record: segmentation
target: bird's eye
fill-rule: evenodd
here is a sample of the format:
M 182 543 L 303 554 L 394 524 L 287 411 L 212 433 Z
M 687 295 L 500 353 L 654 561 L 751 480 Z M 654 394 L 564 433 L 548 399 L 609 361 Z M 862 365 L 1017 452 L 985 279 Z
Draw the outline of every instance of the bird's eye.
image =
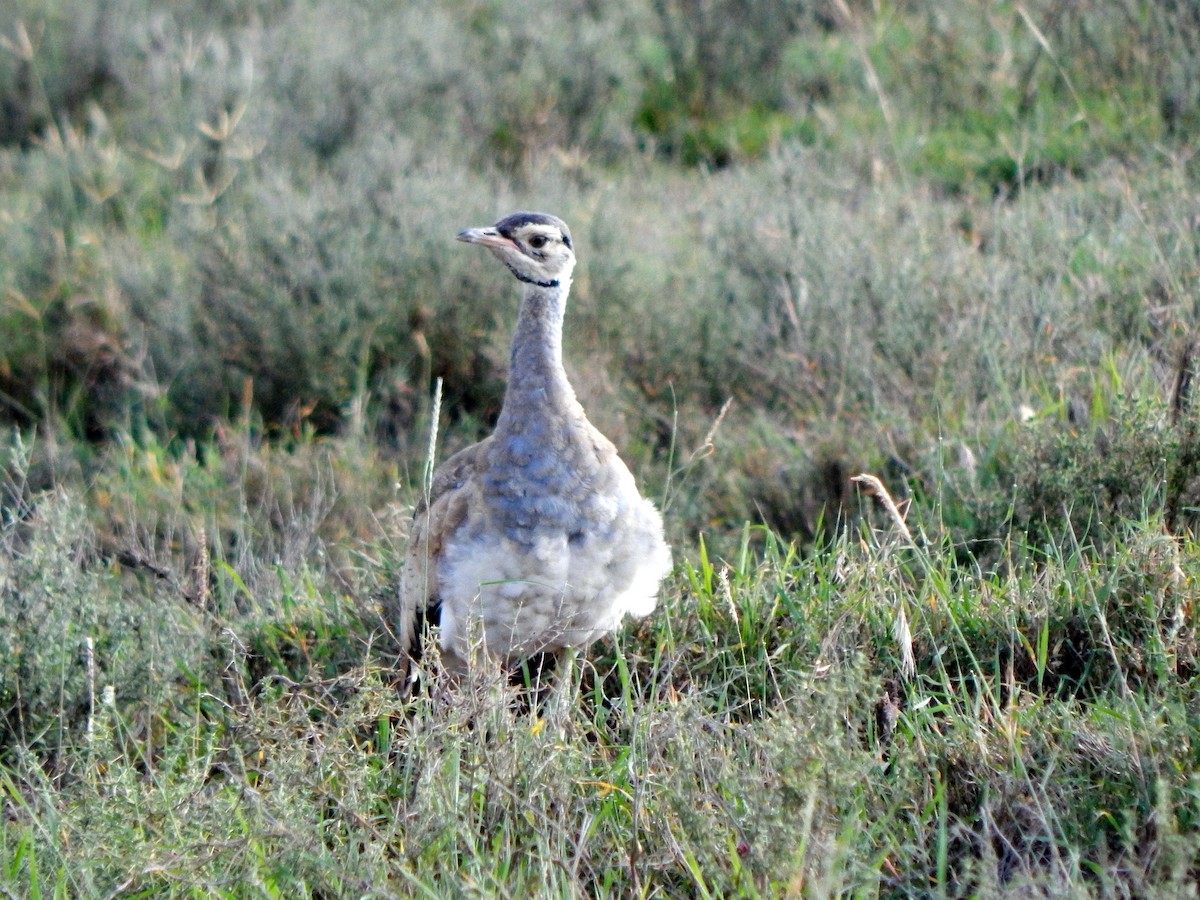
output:
M 530 246 L 535 249 L 540 249 L 544 247 L 547 242 L 547 237 L 543 235 L 534 235 L 529 240 Z

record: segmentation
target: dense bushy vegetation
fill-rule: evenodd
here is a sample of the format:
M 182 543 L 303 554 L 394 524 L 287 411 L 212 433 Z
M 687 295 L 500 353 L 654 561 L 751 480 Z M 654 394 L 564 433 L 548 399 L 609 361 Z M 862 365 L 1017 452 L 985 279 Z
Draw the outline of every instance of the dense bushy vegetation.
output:
M 1200 24 L 1194 4 L 1156 0 L 1064 2 L 570 2 L 536 10 L 495 0 L 361 4 L 15 0 L 0 10 L 0 426 L 0 885 L 6 893 L 304 895 L 959 895 L 1008 891 L 1135 896 L 1195 891 L 1200 813 L 1197 689 L 1200 472 L 1194 387 L 1200 256 L 1193 133 L 1200 124 Z M 581 399 L 665 510 L 680 564 L 656 616 L 592 653 L 570 728 L 559 735 L 493 684 L 451 700 L 435 670 L 414 699 L 390 683 L 391 642 L 378 599 L 394 587 L 441 379 L 440 457 L 484 432 L 499 410 L 515 303 L 514 286 L 452 236 L 517 208 L 547 209 L 570 221 L 581 256 L 567 322 L 567 360 Z

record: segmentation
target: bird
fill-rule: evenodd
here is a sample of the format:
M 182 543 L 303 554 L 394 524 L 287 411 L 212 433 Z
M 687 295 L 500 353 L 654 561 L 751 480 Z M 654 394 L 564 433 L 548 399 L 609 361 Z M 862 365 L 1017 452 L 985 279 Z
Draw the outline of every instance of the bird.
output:
M 463 229 L 456 240 L 487 248 L 520 284 L 521 297 L 502 406 L 492 435 L 452 455 L 434 471 L 429 488 L 416 504 L 400 586 L 395 626 L 404 656 L 411 660 L 420 649 L 420 624 L 434 622 L 441 628 L 437 643 L 444 668 L 458 678 L 489 660 L 512 673 L 527 659 L 551 664 L 561 687 L 569 678 L 577 653 L 620 628 L 626 616 L 643 619 L 656 609 L 659 588 L 673 566 L 660 511 L 639 492 L 634 478 L 611 441 L 590 423 L 564 371 L 562 348 L 563 322 L 577 256 L 567 223 L 546 213 L 516 211 L 490 226 Z

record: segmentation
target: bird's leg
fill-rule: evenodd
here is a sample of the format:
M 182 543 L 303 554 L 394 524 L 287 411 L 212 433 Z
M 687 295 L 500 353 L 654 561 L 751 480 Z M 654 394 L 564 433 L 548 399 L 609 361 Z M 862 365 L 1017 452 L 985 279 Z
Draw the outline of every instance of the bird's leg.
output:
M 553 733 L 560 738 L 566 736 L 577 697 L 579 686 L 576 665 L 578 650 L 572 647 L 559 649 L 554 655 L 553 677 L 555 681 L 546 700 L 544 716 Z
M 449 678 L 451 684 L 457 688 L 466 682 L 471 668 L 468 660 L 453 650 L 445 649 L 441 651 L 441 662 L 443 670 Z

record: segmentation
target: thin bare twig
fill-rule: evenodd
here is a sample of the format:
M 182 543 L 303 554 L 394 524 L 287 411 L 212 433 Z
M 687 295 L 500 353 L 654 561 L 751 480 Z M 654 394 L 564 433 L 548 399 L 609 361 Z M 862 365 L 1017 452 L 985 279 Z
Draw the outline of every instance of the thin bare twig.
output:
M 902 674 L 909 679 L 915 672 L 916 665 L 912 634 L 904 596 L 898 593 L 895 604 L 896 611 L 893 623 L 893 638 L 899 647 Z M 851 477 L 853 482 L 865 485 L 882 504 L 892 520 L 897 530 L 912 548 L 917 546 L 902 514 L 887 489 L 878 477 L 867 473 Z

